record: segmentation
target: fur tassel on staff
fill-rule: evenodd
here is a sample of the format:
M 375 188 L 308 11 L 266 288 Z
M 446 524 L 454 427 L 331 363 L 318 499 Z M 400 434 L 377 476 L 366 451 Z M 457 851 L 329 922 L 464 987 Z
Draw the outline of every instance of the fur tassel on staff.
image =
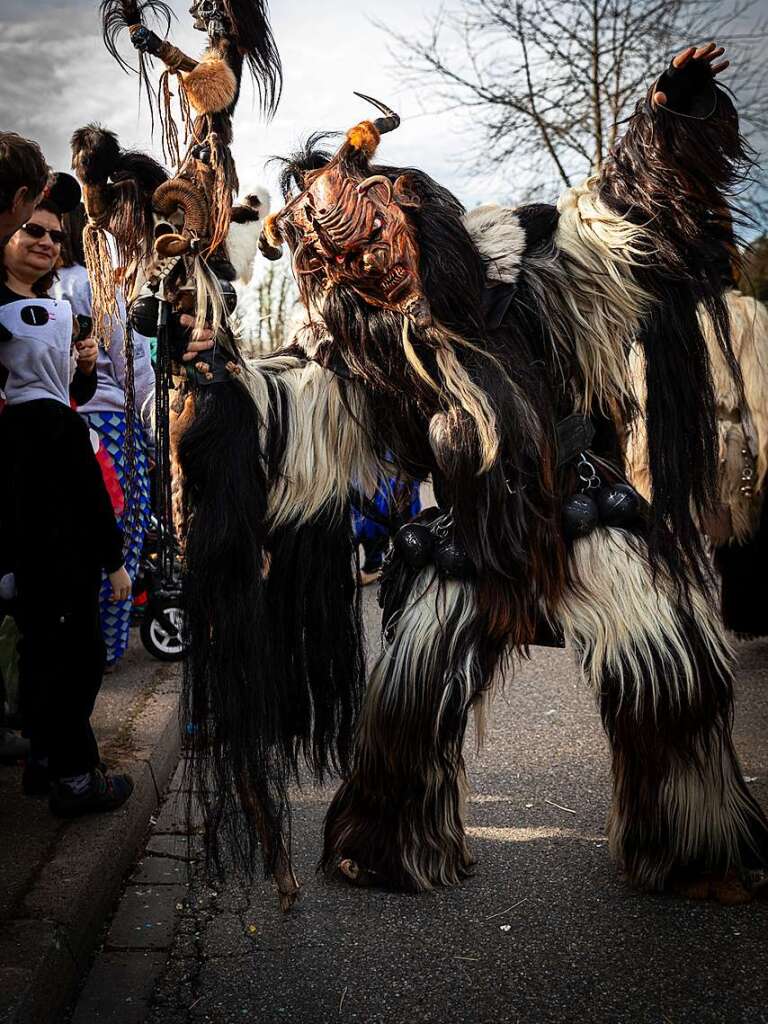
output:
M 93 295 L 94 319 L 98 323 L 103 311 L 114 311 L 114 283 L 111 257 L 107 249 L 106 232 L 114 239 L 117 263 L 124 271 L 124 289 L 128 302 L 144 277 L 151 255 L 154 233 L 153 199 L 155 192 L 168 180 L 168 172 L 150 156 L 140 152 L 122 150 L 115 134 L 97 124 L 89 124 L 75 131 L 71 137 L 72 166 L 81 182 L 88 223 L 84 236 L 87 264 Z
M 113 256 L 107 236 L 111 237 L 125 301 L 130 302 L 145 278 L 150 260 L 154 226 L 153 197 L 156 189 L 166 183 L 167 171 L 150 156 L 140 152 L 122 150 L 115 134 L 96 124 L 89 124 L 75 131 L 71 139 L 72 165 L 81 183 L 87 221 L 83 234 L 83 246 L 92 296 L 93 334 L 101 345 L 107 349 L 111 337 L 113 320 L 118 314 Z M 136 441 L 135 430 L 137 412 L 135 408 L 133 342 L 131 328 L 126 326 L 125 335 L 126 487 L 130 490 L 134 477 Z M 129 509 L 136 509 L 139 503 L 129 503 Z
M 272 117 L 276 112 L 282 89 L 282 72 L 280 58 L 273 36 L 269 19 L 267 0 L 222 0 L 224 24 L 230 27 L 236 49 L 245 59 L 256 85 L 262 111 L 266 117 Z M 196 9 L 202 4 L 194 3 L 191 11 L 196 16 Z
M 206 232 L 191 235 L 188 228 L 184 237 L 211 260 L 221 248 L 220 261 L 226 259 L 225 241 L 238 180 L 231 153 L 233 113 L 238 100 L 244 62 L 254 75 L 264 111 L 273 114 L 280 96 L 282 77 L 280 62 L 268 21 L 266 4 L 259 0 L 220 0 L 214 4 L 195 2 L 190 10 L 196 28 L 206 32 L 209 45 L 199 61 L 187 55 L 166 39 L 161 38 L 143 23 L 143 15 L 171 14 L 161 0 L 150 0 L 145 5 L 132 0 L 103 0 L 100 8 L 105 39 L 110 50 L 125 68 L 126 64 L 116 51 L 116 37 L 122 28 L 129 30 L 131 41 L 140 54 L 140 73 L 145 77 L 145 56 L 158 57 L 167 67 L 160 90 L 165 99 L 160 108 L 164 147 L 178 165 L 177 178 L 194 186 L 204 196 L 208 208 Z M 177 75 L 184 119 L 194 110 L 196 117 L 185 125 L 185 137 L 192 137 L 183 159 L 178 151 L 179 133 L 170 109 L 169 74 Z
M 269 23 L 268 4 L 263 0 L 222 0 L 216 5 L 202 4 L 196 0 L 190 9 L 196 28 L 220 40 L 227 57 L 233 62 L 232 72 L 238 84 L 244 60 L 254 78 L 264 113 L 270 117 L 274 114 L 279 102 L 282 85 L 282 72 L 279 55 Z M 99 7 L 103 38 L 109 52 L 125 71 L 132 69 L 119 50 L 116 42 L 123 31 L 127 30 L 132 34 L 154 20 L 162 36 L 169 31 L 174 15 L 170 5 L 162 0 L 101 0 Z M 147 53 L 139 49 L 139 72 L 149 97 L 151 93 L 147 70 Z M 184 55 L 168 43 L 164 55 L 179 68 Z M 229 105 L 236 99 L 237 88 Z

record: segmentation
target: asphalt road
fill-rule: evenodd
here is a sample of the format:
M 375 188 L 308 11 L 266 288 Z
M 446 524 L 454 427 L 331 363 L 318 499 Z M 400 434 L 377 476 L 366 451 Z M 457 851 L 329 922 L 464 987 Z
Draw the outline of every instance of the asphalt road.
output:
M 569 1022 L 652 1024 L 768 1023 L 768 902 L 735 908 L 637 894 L 622 881 L 608 855 L 604 828 L 609 799 L 609 758 L 592 698 L 580 684 L 567 652 L 537 649 L 495 702 L 487 744 L 478 755 L 468 748 L 468 767 L 474 794 L 467 820 L 478 864 L 474 878 L 459 888 L 416 896 L 354 889 L 314 875 L 327 792 L 307 792 L 295 798 L 294 859 L 305 886 L 300 903 L 290 915 L 281 915 L 269 884 L 246 892 L 234 885 L 213 889 L 196 876 L 179 917 L 170 956 L 155 992 L 146 1024 L 353 1022 L 499 1024 Z M 768 807 L 768 643 L 739 644 L 737 746 L 755 794 Z M 372 614 L 373 594 L 366 593 L 367 613 Z

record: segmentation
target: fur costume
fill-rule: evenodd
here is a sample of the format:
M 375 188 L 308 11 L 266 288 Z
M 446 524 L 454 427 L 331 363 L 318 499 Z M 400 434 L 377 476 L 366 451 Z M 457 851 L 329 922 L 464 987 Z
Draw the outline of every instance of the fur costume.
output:
M 188 671 L 189 715 L 204 726 L 193 745 L 205 788 L 209 850 L 228 840 L 247 868 L 266 816 L 272 840 L 261 850 L 280 880 L 289 850 L 288 785 L 304 758 L 318 776 L 338 765 L 345 777 L 327 813 L 322 865 L 350 880 L 416 891 L 459 882 L 473 867 L 463 827 L 463 742 L 469 711 L 481 712 L 511 654 L 543 639 L 568 639 L 596 696 L 613 752 L 614 799 L 609 828 L 611 849 L 633 883 L 656 891 L 735 871 L 747 887 L 768 863 L 768 822 L 744 783 L 731 742 L 732 658 L 713 607 L 711 580 L 695 520 L 715 504 L 717 419 L 708 348 L 696 310 L 705 310 L 723 363 L 737 374 L 717 266 L 733 242 L 729 217 L 714 217 L 739 179 L 743 151 L 735 111 L 726 93 L 694 73 L 685 88 L 702 90 L 711 110 L 701 121 L 641 102 L 604 171 L 551 206 L 485 207 L 467 214 L 454 197 L 420 170 L 372 163 L 380 136 L 397 127 L 398 117 L 380 103 L 381 117 L 354 127 L 334 155 L 316 137 L 284 167 L 285 206 L 265 222 L 261 251 L 273 259 L 287 243 L 309 320 L 289 351 L 245 364 L 241 378 L 206 390 L 179 448 L 186 485 L 188 570 L 205 583 L 189 613 L 194 636 Z M 383 648 L 364 693 L 346 510 L 373 482 L 385 457 L 413 478 L 432 477 L 439 504 L 399 532 L 382 577 Z M 623 482 L 615 415 L 628 421 L 636 409 L 629 353 L 639 343 L 644 353 L 651 507 Z M 236 500 L 227 498 L 226 481 L 238 481 Z M 277 624 L 274 609 L 284 608 L 290 626 Z
M 708 348 L 716 402 L 719 512 L 703 524 L 707 534 L 719 545 L 733 539 L 739 542 L 747 540 L 756 530 L 768 466 L 768 313 L 763 304 L 729 287 L 724 294 L 729 319 L 732 349 L 740 370 L 743 390 L 723 355 L 711 321 L 703 310 L 699 310 L 700 327 Z M 645 404 L 644 367 L 641 351 L 634 349 L 631 358 L 634 389 L 639 411 L 628 432 L 626 451 L 628 472 L 633 484 L 649 502 L 652 498 L 643 412 Z
M 373 163 L 381 137 L 398 126 L 399 116 L 374 100 L 382 116 L 356 124 L 333 154 L 318 135 L 283 168 L 284 207 L 266 218 L 260 248 L 272 259 L 287 245 L 309 320 L 288 350 L 243 362 L 226 334 L 194 386 L 194 412 L 178 442 L 185 539 L 185 596 L 189 647 L 184 686 L 195 787 L 203 806 L 209 860 L 253 870 L 259 853 L 287 909 L 299 890 L 290 862 L 289 788 L 304 763 L 318 780 L 338 771 L 343 779 L 326 816 L 322 865 L 350 880 L 417 891 L 460 882 L 473 867 L 463 825 L 465 777 L 462 749 L 469 712 L 481 713 L 510 657 L 536 642 L 571 643 L 599 704 L 612 749 L 615 790 L 609 829 L 612 850 L 634 884 L 656 890 L 731 871 L 747 886 L 768 864 L 768 822 L 746 787 L 731 744 L 732 660 L 712 607 L 711 581 L 696 522 L 715 502 L 717 479 L 715 404 L 707 346 L 696 312 L 705 309 L 726 362 L 736 372 L 717 267 L 733 242 L 726 197 L 739 181 L 744 154 L 735 109 L 706 68 L 662 75 L 669 107 L 641 101 L 601 175 L 565 193 L 557 207 L 486 208 L 466 214 L 458 200 L 421 170 Z M 382 575 L 383 645 L 367 687 L 349 515 L 350 502 L 363 506 L 381 474 L 432 479 L 438 504 L 400 529 Z M 655 501 L 650 507 L 623 480 L 615 415 L 626 421 L 635 413 L 629 354 L 637 343 L 644 351 L 649 464 Z M 691 114 L 690 99 L 703 99 L 706 116 Z
M 717 340 L 711 320 L 703 310 L 699 310 L 700 326 L 708 348 L 716 402 L 719 501 L 714 511 L 703 520 L 701 526 L 715 548 L 715 562 L 721 578 L 722 613 L 726 627 L 743 636 L 768 635 L 766 572 L 766 538 L 763 533 L 766 477 L 768 470 L 768 312 L 763 304 L 728 285 L 724 294 L 729 318 L 732 347 L 740 372 L 743 389 L 732 373 Z M 651 500 L 651 485 L 648 467 L 644 416 L 645 398 L 642 355 L 636 348 L 632 354 L 632 369 L 639 412 L 628 432 L 626 451 L 628 473 L 633 484 L 646 499 Z

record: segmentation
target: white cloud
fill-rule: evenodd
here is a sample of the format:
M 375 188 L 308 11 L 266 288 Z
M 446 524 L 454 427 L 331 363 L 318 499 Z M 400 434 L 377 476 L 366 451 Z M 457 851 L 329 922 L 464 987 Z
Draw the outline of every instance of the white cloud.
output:
M 511 182 L 497 180 L 468 182 L 456 162 L 468 140 L 458 132 L 456 115 L 426 116 L 412 90 L 405 88 L 392 68 L 385 35 L 371 23 L 383 17 L 399 31 L 417 33 L 438 6 L 438 0 L 430 0 L 419 8 L 409 0 L 389 0 L 385 7 L 372 1 L 327 0 L 321 5 L 309 0 L 294 0 L 289 4 L 275 4 L 271 20 L 283 62 L 285 81 L 283 97 L 275 120 L 267 125 L 259 113 L 252 84 L 246 82 L 235 119 L 235 157 L 243 184 L 265 181 L 275 191 L 276 173 L 263 168 L 269 156 L 287 153 L 313 130 L 344 130 L 373 111 L 353 94 L 354 89 L 380 98 L 402 114 L 403 126 L 382 143 L 381 157 L 394 163 L 415 163 L 460 195 L 467 204 L 510 195 Z M 123 146 L 147 149 L 159 156 L 159 136 L 151 139 L 146 101 L 139 107 L 137 77 L 125 75 L 102 46 L 94 0 L 69 3 L 10 3 L 0 24 L 0 62 L 3 68 L 0 97 L 5 126 L 39 140 L 50 163 L 59 169 L 70 166 L 69 138 L 75 127 L 97 120 L 116 132 Z M 172 40 L 192 54 L 199 53 L 204 37 L 192 29 L 187 11 L 189 0 L 176 0 L 171 4 L 180 19 L 172 28 Z M 132 54 L 128 38 L 123 40 L 123 53 Z
M 354 89 L 380 98 L 402 114 L 403 125 L 381 143 L 381 158 L 392 163 L 416 164 L 455 192 L 468 207 L 482 201 L 515 200 L 531 182 L 525 168 L 512 165 L 487 175 L 466 175 L 464 157 L 482 146 L 481 129 L 474 129 L 468 113 L 427 114 L 439 104 L 426 95 L 423 103 L 392 66 L 387 37 L 372 24 L 373 19 L 384 21 L 400 34 L 417 37 L 441 5 L 441 0 L 425 0 L 419 5 L 410 0 L 289 0 L 273 0 L 272 22 L 285 73 L 285 91 L 275 120 L 266 125 L 257 108 L 252 86 L 246 82 L 236 114 L 234 152 L 243 185 L 265 182 L 275 192 L 275 170 L 264 170 L 265 161 L 273 154 L 285 154 L 313 130 L 343 130 L 372 112 L 365 103 L 352 95 Z M 138 78 L 124 74 L 106 51 L 101 40 L 95 0 L 2 0 L 3 14 L 0 24 L 0 110 L 4 111 L 3 126 L 39 140 L 52 166 L 69 167 L 69 137 L 75 128 L 95 119 L 115 131 L 125 147 L 147 149 L 159 156 L 159 137 L 150 138 L 147 106 L 138 100 Z M 203 44 L 203 35 L 193 30 L 187 10 L 190 0 L 171 0 L 179 20 L 172 28 L 172 39 L 183 49 L 197 55 Z M 536 189 L 541 199 L 552 199 L 544 185 Z M 126 56 L 132 53 L 127 37 L 121 42 Z

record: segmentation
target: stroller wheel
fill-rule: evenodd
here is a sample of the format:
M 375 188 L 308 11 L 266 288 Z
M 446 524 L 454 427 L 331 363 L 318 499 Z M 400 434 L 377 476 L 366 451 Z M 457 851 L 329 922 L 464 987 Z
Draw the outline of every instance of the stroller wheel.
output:
M 140 634 L 143 645 L 152 656 L 162 661 L 178 661 L 184 657 L 185 651 L 182 637 L 184 620 L 183 610 L 176 602 L 160 605 L 150 603 L 146 610 L 140 626 Z

